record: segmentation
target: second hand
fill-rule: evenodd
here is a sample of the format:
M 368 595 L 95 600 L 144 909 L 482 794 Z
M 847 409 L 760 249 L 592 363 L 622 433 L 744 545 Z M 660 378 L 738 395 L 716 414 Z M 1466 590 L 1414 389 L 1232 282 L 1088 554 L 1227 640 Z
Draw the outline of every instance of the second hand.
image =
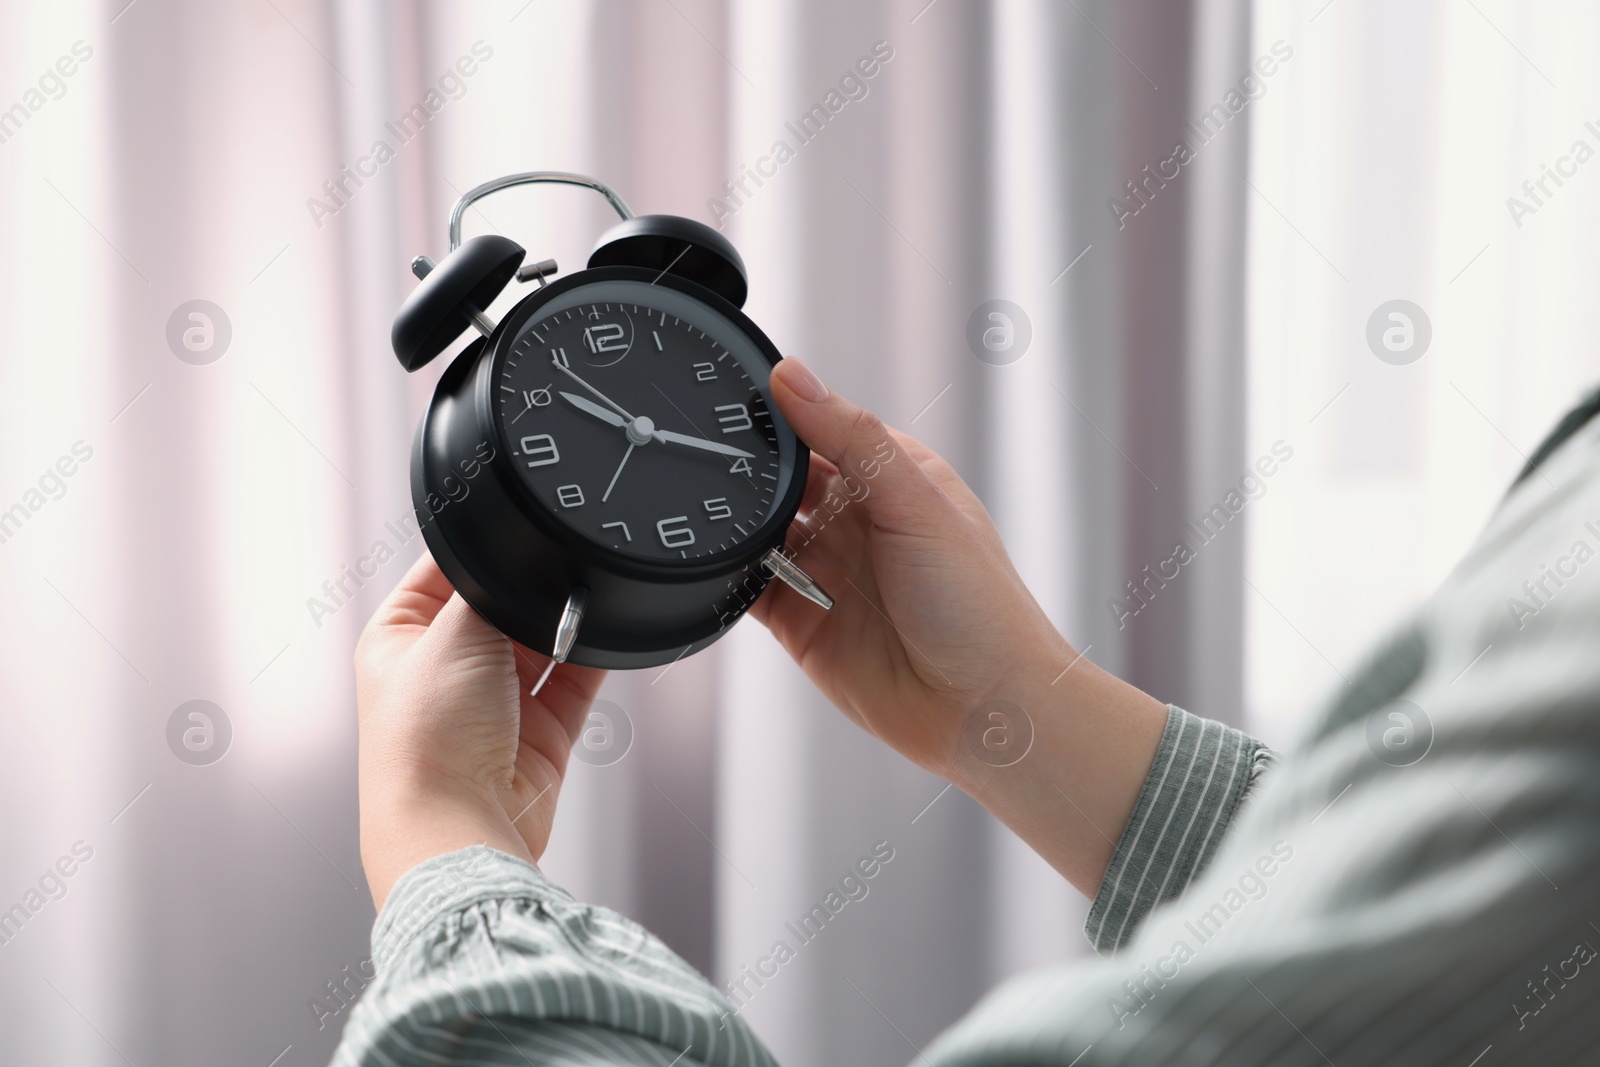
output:
M 606 502 L 634 448 L 636 447 L 634 443 L 630 441 L 627 449 L 601 499 L 602 504 Z

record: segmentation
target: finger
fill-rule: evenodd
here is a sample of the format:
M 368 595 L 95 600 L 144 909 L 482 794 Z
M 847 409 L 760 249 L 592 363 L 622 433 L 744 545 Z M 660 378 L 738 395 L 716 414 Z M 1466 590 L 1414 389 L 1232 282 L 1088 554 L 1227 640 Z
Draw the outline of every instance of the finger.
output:
M 422 638 L 431 655 L 438 656 L 441 662 L 453 663 L 475 657 L 502 659 L 508 652 L 509 640 L 457 594 L 453 594 L 437 612 Z
M 536 684 L 550 662 L 550 657 L 513 640 L 511 644 L 515 655 L 517 671 L 522 690 L 530 690 Z
M 812 505 L 798 514 L 785 535 L 785 553 L 836 596 L 840 595 L 850 581 L 860 581 L 872 568 L 867 542 L 871 535 L 871 522 L 863 505 L 847 495 L 843 479 L 835 472 L 818 486 Z M 765 625 L 785 627 L 804 618 L 816 623 L 828 616 L 809 599 L 780 580 L 774 579 L 750 608 L 750 614 Z M 833 464 L 820 458 L 816 462 L 831 468 Z
M 976 521 L 989 521 L 987 511 L 968 485 L 941 455 L 919 440 L 904 432 L 891 428 L 890 433 L 937 487 L 949 497 L 963 514 Z
M 925 527 L 941 507 L 942 495 L 875 414 L 828 390 L 802 362 L 788 357 L 777 364 L 771 378 L 774 401 L 799 437 L 815 452 L 835 464 L 839 471 L 871 481 L 873 490 L 861 500 L 876 527 L 907 533 Z
M 891 427 L 889 433 L 919 464 L 927 460 L 940 458 L 934 450 L 915 437 L 904 431 Z
M 561 723 L 569 738 L 574 738 L 581 727 L 588 707 L 596 695 L 608 672 L 604 670 L 567 663 L 557 665 L 535 699 L 530 692 L 550 662 L 550 657 L 513 641 L 517 671 L 522 690 L 525 718 L 534 705 L 541 704 Z
M 424 551 L 372 616 L 367 629 L 381 632 L 410 628 L 426 628 L 432 623 L 455 591 L 430 554 Z
M 817 507 L 838 476 L 838 467 L 822 456 L 813 455 L 810 460 L 807 484 L 803 494 L 799 509 L 803 513 L 809 513 Z

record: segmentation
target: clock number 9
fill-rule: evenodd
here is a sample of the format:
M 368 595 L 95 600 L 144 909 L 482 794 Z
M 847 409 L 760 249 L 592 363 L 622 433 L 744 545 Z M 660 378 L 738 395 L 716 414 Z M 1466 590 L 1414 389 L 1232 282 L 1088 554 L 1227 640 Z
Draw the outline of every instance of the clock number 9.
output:
M 560 456 L 552 435 L 542 434 L 521 438 L 520 445 L 523 454 L 528 457 L 542 457 L 527 459 L 527 466 L 536 467 L 553 464 L 559 461 Z
M 688 516 L 684 515 L 661 520 L 656 524 L 659 536 L 663 545 L 669 548 L 683 548 L 695 543 L 695 534 L 688 526 Z

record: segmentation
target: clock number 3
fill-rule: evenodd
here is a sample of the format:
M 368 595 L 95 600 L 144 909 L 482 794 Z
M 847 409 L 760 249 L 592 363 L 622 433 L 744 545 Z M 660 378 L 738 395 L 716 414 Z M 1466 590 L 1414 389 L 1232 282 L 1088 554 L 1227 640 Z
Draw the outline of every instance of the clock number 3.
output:
M 557 447 L 551 435 L 542 434 L 524 437 L 520 441 L 521 451 L 527 458 L 527 466 L 536 467 L 557 463 L 560 458 Z
M 747 408 L 744 404 L 729 404 L 717 406 L 713 409 L 718 415 L 718 422 L 722 427 L 722 433 L 726 434 L 753 429 L 753 423 Z

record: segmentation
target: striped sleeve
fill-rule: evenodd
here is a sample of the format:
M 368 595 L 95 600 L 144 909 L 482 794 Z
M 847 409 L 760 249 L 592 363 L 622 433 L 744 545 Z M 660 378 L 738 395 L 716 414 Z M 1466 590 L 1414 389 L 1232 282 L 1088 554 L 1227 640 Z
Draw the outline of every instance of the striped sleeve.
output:
M 376 975 L 351 1013 L 333 1063 L 337 1067 L 394 1067 L 401 1064 L 553 1064 L 565 1066 L 625 1064 L 691 1067 L 775 1067 L 775 1060 L 726 1001 L 694 969 L 643 928 L 606 908 L 579 903 L 528 863 L 480 845 L 431 859 L 408 871 L 394 887 L 373 929 L 373 960 Z
M 1182 893 L 1214 853 L 1245 796 L 1275 757 L 1264 744 L 1233 728 L 1169 705 L 1167 723 L 1142 791 L 1117 844 L 1085 923 L 1085 934 L 1097 952 L 1110 955 L 1127 942 L 1153 907 Z

